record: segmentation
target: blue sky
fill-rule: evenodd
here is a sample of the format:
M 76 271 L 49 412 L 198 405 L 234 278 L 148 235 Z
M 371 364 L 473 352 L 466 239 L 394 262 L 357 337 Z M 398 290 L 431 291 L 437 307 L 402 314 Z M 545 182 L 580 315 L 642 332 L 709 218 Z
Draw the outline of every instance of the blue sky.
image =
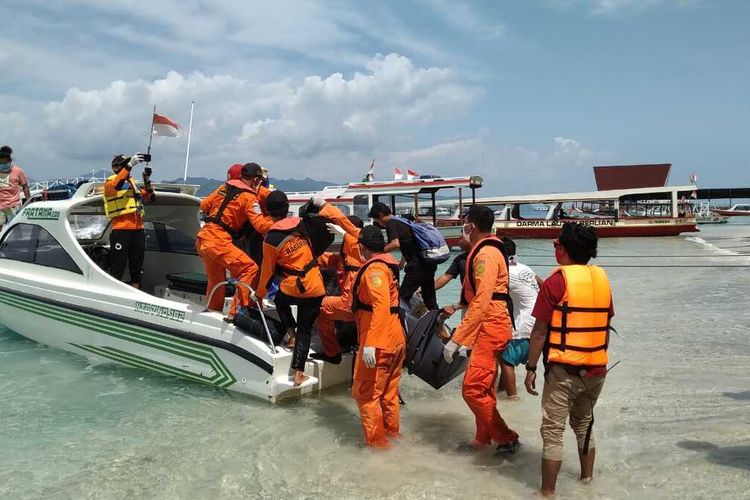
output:
M 187 127 L 190 100 L 197 100 L 190 174 L 221 177 L 231 162 L 260 161 L 278 177 L 311 177 L 339 182 L 358 180 L 375 156 L 377 178 L 390 178 L 394 165 L 442 175 L 481 174 L 486 178 L 485 195 L 593 189 L 593 164 L 672 162 L 671 184 L 684 184 L 695 171 L 701 186 L 750 186 L 748 126 L 750 77 L 749 2 L 738 0 L 521 0 L 475 2 L 419 0 L 409 2 L 285 1 L 74 1 L 6 0 L 6 40 L 0 47 L 0 142 L 14 145 L 17 161 L 36 179 L 106 167 L 114 153 L 144 150 L 152 107 Z M 185 136 L 178 139 L 155 138 L 153 152 L 159 178 L 175 178 L 183 172 Z

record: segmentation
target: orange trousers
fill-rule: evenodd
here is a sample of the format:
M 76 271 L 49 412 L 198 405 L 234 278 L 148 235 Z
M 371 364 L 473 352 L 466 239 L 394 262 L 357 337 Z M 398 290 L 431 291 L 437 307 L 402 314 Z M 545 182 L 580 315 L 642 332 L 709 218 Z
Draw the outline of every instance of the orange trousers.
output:
M 248 255 L 230 242 L 215 241 L 199 238 L 196 241 L 196 249 L 203 262 L 207 277 L 207 300 L 208 295 L 215 285 L 226 279 L 226 271 L 229 270 L 231 276 L 251 285 L 258 274 L 258 266 L 252 261 Z M 216 290 L 208 306 L 209 310 L 223 311 L 225 294 L 223 285 Z M 239 285 L 236 292 L 240 305 L 247 306 L 250 301 L 248 289 Z
M 376 349 L 376 367 L 367 369 L 362 359 L 362 346 L 357 354 L 352 391 L 352 395 L 358 405 L 366 444 L 371 447 L 386 448 L 390 446 L 388 437 L 399 437 L 399 405 L 398 390 L 402 367 L 405 359 L 405 346 L 401 346 L 392 352 Z
M 324 354 L 330 356 L 334 356 L 341 353 L 341 347 L 335 332 L 335 321 L 341 321 L 354 322 L 354 315 L 351 309 L 352 305 L 351 296 L 348 294 L 340 296 L 326 296 L 323 300 L 320 313 L 316 321 L 316 327 L 322 343 Z
M 462 395 L 465 401 L 475 416 L 476 428 L 475 443 L 481 445 L 485 445 L 494 442 L 498 444 L 508 444 L 518 440 L 518 434 L 509 428 L 498 412 L 494 384 L 497 373 L 496 359 L 498 354 L 504 349 L 507 344 L 508 340 L 499 340 L 495 338 L 480 337 L 473 348 L 463 382 Z

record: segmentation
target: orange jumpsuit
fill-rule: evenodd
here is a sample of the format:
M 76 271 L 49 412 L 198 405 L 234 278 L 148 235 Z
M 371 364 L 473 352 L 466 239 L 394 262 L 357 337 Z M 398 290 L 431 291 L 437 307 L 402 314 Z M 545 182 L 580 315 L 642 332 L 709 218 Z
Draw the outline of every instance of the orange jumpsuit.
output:
M 203 261 L 207 277 L 207 297 L 215 285 L 226 279 L 226 270 L 230 271 L 231 276 L 249 284 L 253 284 L 258 272 L 258 267 L 247 254 L 232 244 L 232 235 L 216 223 L 207 222 L 199 232 L 196 241 L 196 250 Z M 271 219 L 262 215 L 258 209 L 258 201 L 254 192 L 244 183 L 238 180 L 231 180 L 226 182 L 244 191 L 225 207 L 221 220 L 237 233 L 248 221 L 260 233 L 265 234 L 273 223 Z M 210 216 L 215 216 L 225 196 L 226 190 L 225 186 L 221 186 L 201 201 L 200 210 Z M 224 303 L 224 288 L 222 285 L 214 294 L 207 309 L 221 311 Z M 249 293 L 245 287 L 237 286 L 237 294 L 241 305 L 246 306 L 250 304 Z
M 398 262 L 389 254 L 379 254 L 368 261 L 363 267 L 358 288 L 352 292 L 360 305 L 355 314 L 355 318 L 359 339 L 359 349 L 355 362 L 352 396 L 358 404 L 365 440 L 368 446 L 383 448 L 389 446 L 388 436 L 399 437 L 399 411 L 398 388 L 405 356 L 405 335 L 398 313 L 391 311 L 393 307 L 398 308 L 399 300 L 398 284 L 388 264 L 398 266 Z M 370 369 L 365 365 L 362 356 L 365 347 L 376 347 L 376 366 Z
M 330 204 L 325 204 L 320 211 L 320 215 L 326 217 L 345 231 L 341 254 L 325 254 L 318 259 L 322 267 L 328 267 L 337 266 L 341 272 L 340 287 L 340 295 L 334 296 L 326 296 L 323 300 L 321 310 L 316 323 L 317 330 L 320 337 L 324 352 L 327 356 L 335 356 L 341 352 L 341 348 L 335 333 L 335 321 L 354 321 L 354 316 L 352 310 L 352 300 L 351 289 L 358 271 L 364 262 L 363 258 L 359 249 L 358 239 L 360 231 L 338 208 Z
M 518 435 L 508 427 L 497 410 L 494 385 L 497 369 L 497 357 L 505 348 L 512 336 L 511 320 L 506 302 L 499 300 L 493 300 L 493 293 L 508 293 L 508 271 L 504 257 L 500 250 L 491 246 L 484 246 L 478 249 L 479 242 L 472 250 L 467 259 L 466 274 L 463 285 L 463 292 L 468 305 L 465 316 L 454 333 L 451 340 L 460 345 L 470 348 L 471 353 L 462 388 L 463 398 L 475 416 L 477 430 L 475 441 L 477 445 L 490 444 L 491 440 L 498 444 L 507 444 L 517 441 Z M 473 272 L 476 288 L 472 289 L 468 273 Z

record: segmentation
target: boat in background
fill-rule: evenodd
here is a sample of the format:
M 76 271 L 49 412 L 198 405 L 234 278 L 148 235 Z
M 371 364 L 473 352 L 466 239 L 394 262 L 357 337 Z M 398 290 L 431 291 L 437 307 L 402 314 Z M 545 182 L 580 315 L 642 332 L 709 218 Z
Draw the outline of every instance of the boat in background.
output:
M 714 209 L 714 212 L 720 215 L 727 216 L 727 217 L 734 216 L 750 216 L 750 204 L 734 204 L 731 208 L 727 209 Z
M 693 209 L 697 224 L 720 224 L 728 222 L 728 216 L 722 215 L 716 213 L 716 206 L 707 202 L 702 202 Z
M 426 178 L 417 178 L 405 180 L 358 182 L 337 186 L 327 186 L 321 191 L 293 192 L 287 193 L 291 213 L 296 214 L 301 206 L 316 194 L 322 194 L 326 201 L 338 207 L 347 215 L 356 215 L 364 221 L 369 221 L 369 211 L 372 204 L 379 201 L 388 204 L 394 214 L 413 216 L 415 220 L 431 223 L 439 229 L 449 246 L 456 247 L 461 239 L 462 221 L 461 215 L 468 206 L 476 200 L 476 190 L 482 187 L 483 180 L 480 176 L 448 177 L 423 176 Z M 458 198 L 449 200 L 443 199 L 438 200 L 438 191 L 442 193 L 446 190 L 456 190 Z
M 675 236 L 685 232 L 697 232 L 696 220 L 693 214 L 692 207 L 686 200 L 694 190 L 695 185 L 674 187 L 670 186 L 575 193 L 562 193 L 484 198 L 478 198 L 475 203 L 491 207 L 496 214 L 495 229 L 498 236 L 507 236 L 515 238 L 554 238 L 559 235 L 561 226 L 566 222 L 579 222 L 596 227 L 598 237 Z M 546 212 L 540 216 L 539 206 L 547 206 Z

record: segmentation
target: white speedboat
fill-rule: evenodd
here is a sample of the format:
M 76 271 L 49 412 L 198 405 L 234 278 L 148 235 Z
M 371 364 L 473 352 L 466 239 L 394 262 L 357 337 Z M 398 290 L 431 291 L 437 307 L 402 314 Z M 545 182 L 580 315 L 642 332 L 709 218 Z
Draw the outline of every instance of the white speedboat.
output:
M 109 361 L 249 394 L 272 402 L 317 391 L 351 380 L 351 354 L 338 365 L 309 360 L 304 371 L 311 377 L 299 387 L 294 387 L 290 377 L 291 351 L 274 345 L 271 337 L 255 338 L 222 320 L 222 313 L 205 311 L 205 298 L 199 289 L 180 288 L 180 283 L 203 279 L 203 265 L 194 248 L 194 240 L 200 225 L 198 215 L 200 200 L 195 196 L 196 186 L 156 185 L 156 202 L 147 206 L 144 219 L 147 235 L 142 291 L 110 277 L 107 271 L 110 224 L 103 212 L 101 184 L 88 183 L 79 187 L 71 199 L 27 204 L 4 230 L 0 238 L 0 321 L 15 332 L 42 344 L 80 354 L 98 361 Z

